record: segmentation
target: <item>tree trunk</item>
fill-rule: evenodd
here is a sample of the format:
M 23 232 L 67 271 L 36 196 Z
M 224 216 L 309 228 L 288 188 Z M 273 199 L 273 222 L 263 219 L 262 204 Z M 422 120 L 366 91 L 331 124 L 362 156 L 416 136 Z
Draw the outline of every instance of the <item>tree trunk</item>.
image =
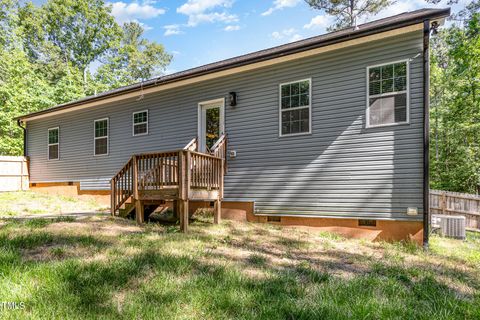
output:
M 354 16 L 354 10 L 355 4 L 354 0 L 350 0 L 350 9 L 349 7 L 350 13 L 350 25 L 355 28 L 356 26 L 356 20 Z
M 83 82 L 84 90 L 86 93 L 87 89 L 87 68 L 86 65 L 83 69 Z

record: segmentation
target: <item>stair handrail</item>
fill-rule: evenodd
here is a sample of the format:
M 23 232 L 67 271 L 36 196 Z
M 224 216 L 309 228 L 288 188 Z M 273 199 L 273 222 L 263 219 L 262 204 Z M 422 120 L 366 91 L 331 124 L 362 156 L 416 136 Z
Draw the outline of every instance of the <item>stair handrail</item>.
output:
M 227 172 L 227 149 L 228 141 L 227 136 L 226 134 L 222 134 L 222 135 L 215 143 L 212 147 L 209 153 L 214 156 L 222 159 L 223 161 L 224 174 L 228 173 Z
M 122 188 L 122 193 L 118 188 L 117 183 L 124 177 L 125 173 L 133 167 L 134 156 L 132 156 L 125 164 L 112 178 L 110 182 L 111 186 L 111 214 L 114 215 L 117 210 L 133 195 L 133 181 L 132 176 L 128 179 L 132 181 L 123 181 L 122 186 L 123 187 L 130 183 L 130 188 Z
M 184 150 L 194 151 L 198 151 L 198 137 L 196 137 L 192 139 L 183 149 Z
M 227 135 L 223 133 L 220 137 L 214 144 L 209 151 L 209 153 L 215 156 L 219 157 L 223 159 L 226 159 L 227 145 Z

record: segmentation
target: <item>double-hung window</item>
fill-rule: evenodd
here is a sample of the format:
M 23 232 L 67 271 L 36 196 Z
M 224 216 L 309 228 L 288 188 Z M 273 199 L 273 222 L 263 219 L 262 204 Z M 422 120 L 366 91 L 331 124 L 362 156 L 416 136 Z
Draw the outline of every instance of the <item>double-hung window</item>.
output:
M 311 132 L 311 79 L 297 81 L 283 84 L 280 85 L 280 136 L 283 136 L 299 134 L 307 134 Z
M 403 124 L 409 122 L 409 98 L 408 94 L 409 78 L 409 66 L 408 61 L 402 61 L 393 63 L 369 67 L 367 69 L 368 88 L 367 95 L 367 103 L 366 126 L 370 127 Z
M 133 114 L 133 136 L 144 135 L 148 134 L 148 110 L 143 111 L 135 112 Z
M 95 120 L 94 123 L 94 155 L 107 155 L 108 153 L 108 137 L 109 125 L 108 118 L 104 119 Z
M 59 158 L 59 129 L 57 126 L 56 128 L 52 128 L 48 129 L 48 159 L 51 160 L 58 160 Z

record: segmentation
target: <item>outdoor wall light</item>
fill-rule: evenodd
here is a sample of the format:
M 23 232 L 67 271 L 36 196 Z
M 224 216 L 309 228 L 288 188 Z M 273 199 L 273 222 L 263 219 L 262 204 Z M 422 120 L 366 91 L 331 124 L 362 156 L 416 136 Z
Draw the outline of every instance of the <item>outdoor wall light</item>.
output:
M 230 92 L 229 95 L 229 100 L 230 106 L 235 107 L 237 104 L 237 96 L 236 92 Z

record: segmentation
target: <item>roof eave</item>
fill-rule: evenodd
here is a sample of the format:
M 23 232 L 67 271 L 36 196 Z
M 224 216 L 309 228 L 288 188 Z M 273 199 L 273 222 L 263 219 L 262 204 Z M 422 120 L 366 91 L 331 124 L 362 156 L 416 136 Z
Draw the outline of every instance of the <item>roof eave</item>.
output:
M 45 114 L 51 113 L 81 105 L 86 103 L 90 103 L 126 94 L 144 89 L 198 77 L 200 76 L 260 62 L 300 52 L 318 48 L 374 34 L 421 23 L 428 20 L 444 19 L 450 15 L 450 8 L 433 11 L 430 13 L 395 23 L 381 25 L 353 31 L 349 33 L 341 34 L 337 36 L 314 43 L 287 49 L 246 60 L 235 61 L 229 64 L 222 65 L 217 67 L 206 68 L 190 73 L 186 72 L 185 74 L 165 80 L 155 81 L 150 81 L 147 83 L 140 83 L 132 85 L 127 88 L 106 94 L 90 97 L 80 100 L 60 105 L 14 118 L 16 120 L 24 121 L 30 118 Z

